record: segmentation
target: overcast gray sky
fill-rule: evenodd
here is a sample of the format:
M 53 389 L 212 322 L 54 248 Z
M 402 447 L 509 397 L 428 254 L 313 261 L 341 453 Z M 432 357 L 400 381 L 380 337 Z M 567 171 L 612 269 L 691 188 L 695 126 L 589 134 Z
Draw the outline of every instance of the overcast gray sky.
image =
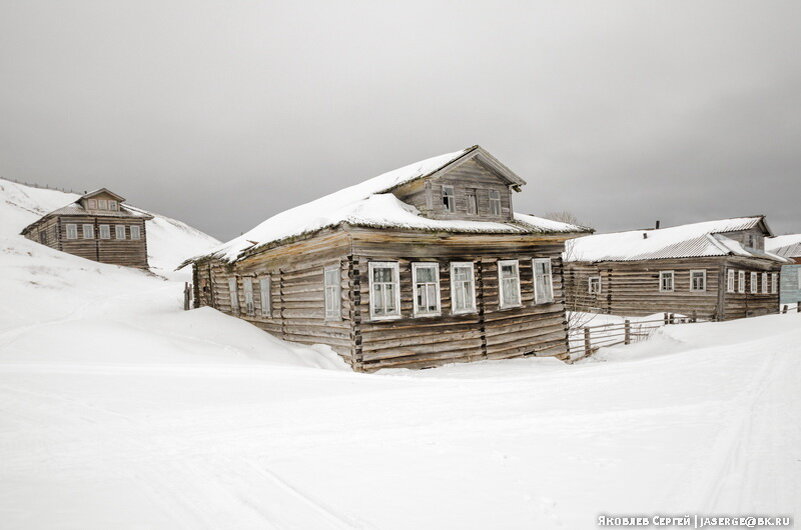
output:
M 658 218 L 666 225 L 765 212 L 776 233 L 801 232 L 801 1 L 653 2 L 370 2 L 146 1 L 0 1 L 0 176 L 83 190 L 105 186 L 127 197 L 133 204 L 183 220 L 219 238 L 228 239 L 280 211 L 410 162 L 479 143 L 529 182 L 515 198 L 517 211 L 529 213 L 569 210 L 601 231 L 646 227 Z

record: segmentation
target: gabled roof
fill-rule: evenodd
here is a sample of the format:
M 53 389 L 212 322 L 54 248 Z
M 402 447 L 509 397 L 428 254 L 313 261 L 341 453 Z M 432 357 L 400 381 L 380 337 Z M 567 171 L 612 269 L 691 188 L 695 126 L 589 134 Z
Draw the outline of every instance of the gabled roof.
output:
M 435 177 L 469 160 L 476 158 L 493 169 L 512 186 L 524 186 L 525 182 L 478 145 L 466 149 L 430 158 L 387 172 L 358 184 L 277 214 L 244 234 L 213 249 L 210 253 L 189 259 L 185 264 L 198 259 L 213 257 L 228 261 L 236 261 L 246 252 L 252 252 L 264 246 L 346 223 L 355 226 L 390 228 L 404 228 L 416 230 L 487 233 L 590 233 L 590 228 L 552 221 L 529 215 L 515 214 L 514 221 L 508 223 L 454 220 L 435 220 L 421 216 L 415 208 L 397 199 L 390 191 L 420 178 Z
M 632 261 L 677 258 L 733 255 L 764 258 L 780 261 L 784 259 L 771 253 L 744 246 L 738 242 L 725 236 L 726 233 L 759 228 L 766 235 L 772 235 L 763 215 L 757 216 L 710 221 L 654 230 L 639 230 L 582 237 L 568 241 L 565 252 L 565 261 L 578 262 L 621 261 Z
M 25 227 L 21 232 L 23 234 L 30 229 L 46 219 L 55 216 L 85 216 L 115 218 L 141 218 L 149 221 L 153 216 L 141 210 L 121 203 L 117 211 L 103 210 L 93 210 L 89 211 L 82 206 L 81 200 L 87 196 L 85 195 L 74 202 L 63 207 L 49 212 L 34 222 Z
M 115 198 L 119 202 L 124 202 L 125 198 L 111 191 L 106 188 L 99 188 L 101 189 L 94 190 L 85 194 L 81 196 L 81 199 L 87 199 L 103 193 L 110 195 Z
M 783 257 L 788 258 L 801 258 L 801 234 L 791 234 L 778 236 L 765 239 L 765 246 L 766 250 Z

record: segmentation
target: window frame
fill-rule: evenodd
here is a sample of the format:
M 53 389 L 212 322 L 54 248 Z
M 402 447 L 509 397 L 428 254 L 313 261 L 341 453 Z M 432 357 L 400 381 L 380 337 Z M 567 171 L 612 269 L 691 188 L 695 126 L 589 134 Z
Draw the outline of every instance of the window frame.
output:
M 267 275 L 259 278 L 259 288 L 260 308 L 261 316 L 271 318 L 271 275 Z
M 324 267 L 324 276 L 323 280 L 324 294 L 324 312 L 326 321 L 342 321 L 341 284 L 341 265 L 337 264 Z M 329 285 L 328 278 L 329 273 L 335 273 L 336 283 Z M 332 298 L 332 307 L 329 311 L 329 296 Z M 333 290 L 333 294 L 329 295 L 329 291 Z
M 671 293 L 675 292 L 675 270 L 666 270 L 664 271 L 659 271 L 659 293 Z M 670 275 L 670 279 L 671 287 L 670 289 L 663 289 L 663 275 Z
M 105 199 L 98 199 L 97 204 L 98 210 L 108 210 L 108 201 Z
M 749 276 L 750 284 L 750 288 L 749 290 L 750 294 L 759 294 L 759 287 L 758 272 L 751 271 Z
M 736 291 L 735 270 L 731 268 L 727 268 L 727 274 L 726 293 L 735 293 Z
M 499 295 L 498 305 L 499 309 L 508 309 L 522 307 L 522 298 L 519 260 L 515 259 L 511 259 L 507 260 L 497 260 Z M 516 303 L 507 305 L 504 302 L 503 267 L 509 265 L 514 265 L 515 269 L 517 299 Z
M 243 276 L 242 279 L 243 290 L 243 294 L 245 309 L 245 313 L 250 316 L 255 315 L 255 307 L 253 289 L 253 278 L 249 276 Z
M 94 226 L 93 224 L 82 224 L 82 233 L 83 239 L 89 239 L 93 240 L 95 239 L 95 235 Z M 87 237 L 87 233 L 91 234 L 89 235 L 91 236 Z
M 762 279 L 762 287 L 761 294 L 769 294 L 768 272 L 764 272 L 763 271 L 761 281 Z
M 534 296 L 534 305 L 547 304 L 552 304 L 555 300 L 553 284 L 553 271 L 552 260 L 549 258 L 533 258 L 532 261 L 533 276 Z M 549 297 L 542 300 L 540 298 L 541 294 L 537 286 L 537 263 L 542 263 L 547 264 L 547 273 L 543 274 L 549 279 L 547 284 L 549 291 Z
M 455 212 L 455 190 L 453 185 L 442 185 L 442 203 L 446 211 L 453 213 Z
M 501 192 L 498 190 L 488 190 L 488 196 L 489 214 L 499 216 L 502 214 L 501 197 Z
M 370 319 L 374 321 L 387 320 L 396 320 L 402 318 L 400 302 L 400 288 L 399 265 L 398 261 L 384 261 L 380 262 L 376 261 L 371 261 L 368 265 L 368 280 L 370 311 Z M 373 271 L 378 268 L 387 268 L 393 271 L 393 282 L 379 282 L 382 283 L 393 283 L 395 287 L 394 299 L 395 303 L 395 311 L 391 314 L 384 314 L 378 315 L 375 313 L 376 307 L 375 303 L 373 286 L 374 282 L 373 277 Z
M 88 199 L 87 202 L 87 208 L 91 210 L 96 210 L 97 208 L 97 200 L 95 199 Z
M 439 262 L 412 262 L 412 283 L 413 315 L 416 317 L 426 317 L 441 316 L 441 286 L 439 268 Z M 433 283 L 435 290 L 436 308 L 434 311 L 426 310 L 421 310 L 418 301 L 417 288 L 418 290 L 418 269 L 434 269 L 434 282 L 424 282 L 425 286 Z
M 601 275 L 597 275 L 588 277 L 588 294 L 595 295 L 600 295 L 602 288 Z M 597 280 L 597 284 L 598 288 L 597 290 L 593 290 L 592 286 L 593 280 Z
M 475 262 L 450 262 L 449 266 L 450 282 L 450 286 L 451 290 L 450 294 L 451 314 L 457 315 L 472 314 L 477 312 L 476 291 L 475 266 Z M 456 268 L 467 268 L 470 272 L 470 289 L 469 293 L 471 302 L 469 306 L 461 309 L 456 309 L 455 304 L 455 293 L 457 289 L 456 283 L 455 272 Z
M 115 239 L 118 240 L 126 240 L 126 234 L 125 225 L 123 224 L 116 224 L 115 227 Z M 120 234 L 122 234 L 122 237 L 120 237 Z
M 706 292 L 707 282 L 707 269 L 695 269 L 690 271 L 690 292 Z M 696 289 L 694 285 L 694 276 L 697 272 L 702 274 L 702 288 Z
M 118 202 L 115 200 L 109 200 L 108 202 L 108 206 L 110 211 L 118 211 Z
M 778 288 L 779 278 L 779 274 L 775 272 L 771 272 L 773 273 L 770 273 L 770 294 L 778 294 L 779 289 Z
M 99 238 L 100 239 L 108 240 L 111 239 L 111 234 L 110 225 L 108 224 L 102 224 L 98 226 Z
M 141 235 L 142 231 L 141 227 L 137 225 L 131 225 L 130 228 L 130 239 L 133 240 L 140 240 L 142 239 Z M 134 237 L 134 234 L 136 234 L 136 237 Z
M 65 224 L 66 236 L 66 240 L 77 240 L 79 232 L 78 231 L 78 223 L 69 223 Z
M 746 282 L 745 277 L 746 271 L 742 270 L 737 270 L 737 294 L 746 294 Z
M 228 277 L 229 300 L 231 312 L 239 314 L 241 311 L 239 300 L 238 281 L 236 276 Z

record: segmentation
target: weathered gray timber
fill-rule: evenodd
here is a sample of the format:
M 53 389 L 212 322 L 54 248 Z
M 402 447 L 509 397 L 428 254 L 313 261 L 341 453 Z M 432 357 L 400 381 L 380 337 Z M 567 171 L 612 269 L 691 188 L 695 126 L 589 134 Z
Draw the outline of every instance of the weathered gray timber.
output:
M 25 228 L 21 233 L 27 238 L 47 246 L 98 262 L 148 269 L 147 252 L 146 223 L 152 216 L 126 206 L 122 197 L 105 189 L 101 189 L 86 194 L 73 203 L 49 213 Z

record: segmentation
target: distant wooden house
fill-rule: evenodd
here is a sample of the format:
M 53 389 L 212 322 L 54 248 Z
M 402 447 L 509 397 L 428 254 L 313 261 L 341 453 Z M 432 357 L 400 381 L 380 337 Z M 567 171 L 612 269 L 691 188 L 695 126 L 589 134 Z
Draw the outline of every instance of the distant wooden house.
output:
M 195 307 L 210 306 L 243 319 L 281 338 L 300 343 L 329 345 L 357 371 L 371 371 L 386 367 L 424 368 L 446 363 L 528 356 L 565 356 L 567 351 L 561 255 L 566 239 L 591 231 L 585 228 L 513 212 L 512 194 L 526 183 L 486 151 L 477 146 L 406 166 L 276 215 L 245 234 L 204 255 L 187 261 L 193 263 Z
M 763 215 L 698 223 L 661 229 L 632 231 L 583 237 L 568 242 L 565 254 L 565 279 L 567 307 L 571 310 L 629 316 L 642 316 L 656 313 L 669 312 L 713 320 L 725 320 L 778 312 L 779 305 L 778 285 L 781 268 L 787 260 L 764 250 L 764 239 L 772 235 Z
M 791 261 L 790 263 L 783 265 L 782 269 L 780 285 L 780 304 L 794 304 L 801 303 L 801 234 L 794 234 L 790 235 L 784 235 L 766 239 L 765 244 L 767 250 Z
M 53 248 L 91 260 L 106 263 L 147 269 L 146 221 L 153 218 L 150 215 L 124 204 L 124 198 L 104 188 L 85 194 L 73 203 L 49 213 L 23 229 L 22 234 L 27 238 Z

